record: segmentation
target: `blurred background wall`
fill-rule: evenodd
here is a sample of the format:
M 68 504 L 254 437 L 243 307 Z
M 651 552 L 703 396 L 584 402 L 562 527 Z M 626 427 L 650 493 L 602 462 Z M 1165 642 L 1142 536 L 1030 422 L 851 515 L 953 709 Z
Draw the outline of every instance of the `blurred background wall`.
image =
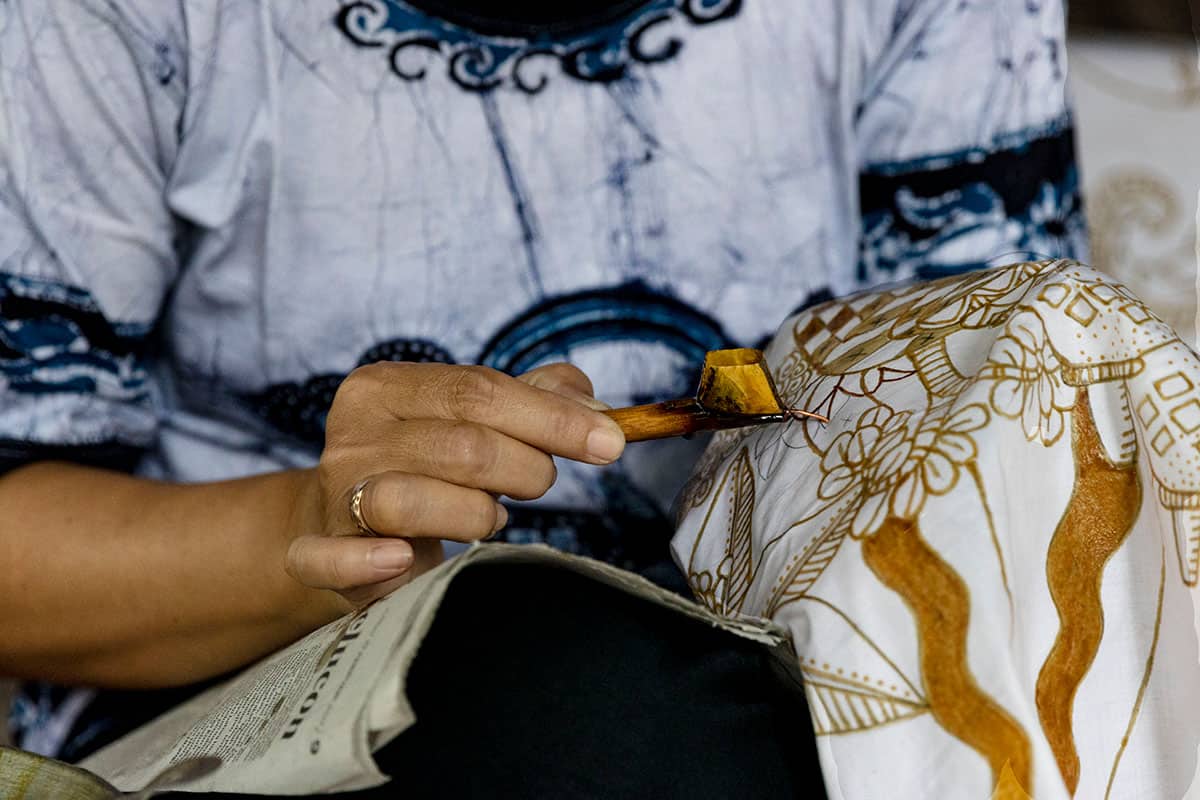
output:
M 1076 34 L 1101 33 L 1156 34 L 1170 36 L 1191 36 L 1198 17 L 1196 11 L 1200 4 L 1195 0 L 1110 0 L 1070 0 L 1069 4 L 1071 32 Z
M 1092 239 L 1092 264 L 1126 283 L 1193 344 L 1197 343 L 1197 295 L 1200 290 L 1200 254 L 1197 250 L 1198 206 L 1200 199 L 1200 54 L 1197 47 L 1197 27 L 1200 23 L 1200 0 L 1069 0 L 1068 62 L 1076 116 L 1083 194 Z

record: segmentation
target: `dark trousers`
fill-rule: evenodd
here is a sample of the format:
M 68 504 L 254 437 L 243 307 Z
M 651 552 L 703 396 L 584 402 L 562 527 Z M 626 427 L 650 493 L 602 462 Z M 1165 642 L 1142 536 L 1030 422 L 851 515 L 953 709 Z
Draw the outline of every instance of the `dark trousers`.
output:
M 330 797 L 366 799 L 389 798 L 688 798 L 825 798 L 814 740 L 802 690 L 767 649 L 576 575 L 539 566 L 483 564 L 468 568 L 454 581 L 409 673 L 408 694 L 417 715 L 417 723 L 375 755 L 392 782 L 384 787 Z

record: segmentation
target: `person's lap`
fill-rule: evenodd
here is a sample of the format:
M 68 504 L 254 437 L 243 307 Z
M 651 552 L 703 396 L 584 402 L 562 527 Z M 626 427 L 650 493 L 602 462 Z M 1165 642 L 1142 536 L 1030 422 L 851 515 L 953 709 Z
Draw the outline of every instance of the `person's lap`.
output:
M 450 588 L 408 676 L 408 694 L 419 721 L 375 755 L 382 770 L 393 777 L 390 785 L 338 796 L 357 799 L 479 797 L 761 798 L 825 796 L 804 694 L 760 646 L 581 577 L 539 566 L 479 565 L 463 571 Z

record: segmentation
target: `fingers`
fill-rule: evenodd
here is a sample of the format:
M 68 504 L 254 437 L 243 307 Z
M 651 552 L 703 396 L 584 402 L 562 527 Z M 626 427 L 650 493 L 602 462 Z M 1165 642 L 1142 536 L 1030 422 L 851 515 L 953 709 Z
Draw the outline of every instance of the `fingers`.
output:
M 455 367 L 433 364 L 386 363 L 364 367 L 371 382 L 356 381 L 365 403 L 379 403 L 401 420 L 432 419 L 467 421 L 490 427 L 545 452 L 595 464 L 609 463 L 619 457 L 624 447 L 624 437 L 618 425 L 606 416 L 562 395 L 483 367 Z M 556 367 L 557 373 L 541 373 L 533 378 L 534 382 L 551 382 L 560 388 L 581 386 L 577 378 L 567 379 L 565 370 Z
M 521 500 L 533 500 L 545 494 L 554 483 L 557 473 L 552 457 L 534 447 L 490 428 L 474 423 L 435 420 L 396 423 L 390 438 L 379 448 L 375 463 L 398 471 L 425 475 L 458 485 L 504 495 Z
M 379 584 L 402 575 L 411 568 L 414 558 L 413 546 L 403 540 L 359 537 L 300 536 L 292 542 L 287 553 L 286 566 L 289 574 L 303 584 L 315 588 L 344 591 L 370 585 Z
M 363 486 L 360 511 L 364 522 L 380 536 L 330 535 L 299 536 L 290 544 L 285 561 L 288 574 L 306 586 L 337 591 L 359 605 L 395 589 L 407 573 L 418 574 L 440 560 L 440 543 L 436 543 L 437 554 L 431 554 L 427 537 L 468 542 L 488 537 L 506 524 L 509 513 L 487 492 L 450 484 L 427 476 L 388 471 L 370 477 Z M 345 532 L 354 532 L 347 502 Z M 414 537 L 415 542 L 390 537 Z
M 382 536 L 427 537 L 469 542 L 487 538 L 504 526 L 508 518 L 507 510 L 487 492 L 452 484 L 423 475 L 386 471 L 368 479 L 363 487 L 361 501 L 361 514 L 365 523 Z
M 584 372 L 571 364 L 561 362 L 542 366 L 518 376 L 517 380 L 538 388 L 555 393 L 576 401 L 594 410 L 603 411 L 611 407 L 595 398 L 592 383 Z

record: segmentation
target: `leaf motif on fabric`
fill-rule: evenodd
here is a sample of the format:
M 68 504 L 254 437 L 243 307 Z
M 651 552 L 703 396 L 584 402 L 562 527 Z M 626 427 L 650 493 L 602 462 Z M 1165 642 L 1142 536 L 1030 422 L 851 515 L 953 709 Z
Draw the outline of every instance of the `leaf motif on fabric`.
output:
M 712 497 L 704 521 L 693 545 L 688 568 L 689 582 L 698 599 L 717 614 L 728 614 L 740 612 L 753 579 L 752 546 L 752 527 L 755 498 L 754 478 L 748 450 L 743 446 L 726 469 Z M 724 501 L 728 507 L 728 518 L 721 528 L 726 540 L 717 552 L 724 552 L 722 560 L 714 568 L 701 562 L 702 555 L 701 544 L 717 509 Z
M 753 576 L 753 568 L 751 555 L 752 539 L 752 520 L 755 503 L 755 492 L 754 479 L 748 451 L 743 447 L 732 465 L 731 487 L 733 496 L 725 561 L 729 564 L 721 606 L 721 613 L 740 611 L 750 587 Z
M 847 503 L 844 507 L 831 516 L 827 525 L 795 558 L 777 584 L 766 613 L 771 618 L 785 605 L 805 596 L 834 559 L 851 528 L 853 503 Z
M 858 681 L 829 674 L 824 671 L 802 668 L 805 691 L 816 735 L 833 735 L 851 733 L 867 730 L 918 716 L 929 711 L 928 705 L 921 701 L 897 696 L 865 681 Z

